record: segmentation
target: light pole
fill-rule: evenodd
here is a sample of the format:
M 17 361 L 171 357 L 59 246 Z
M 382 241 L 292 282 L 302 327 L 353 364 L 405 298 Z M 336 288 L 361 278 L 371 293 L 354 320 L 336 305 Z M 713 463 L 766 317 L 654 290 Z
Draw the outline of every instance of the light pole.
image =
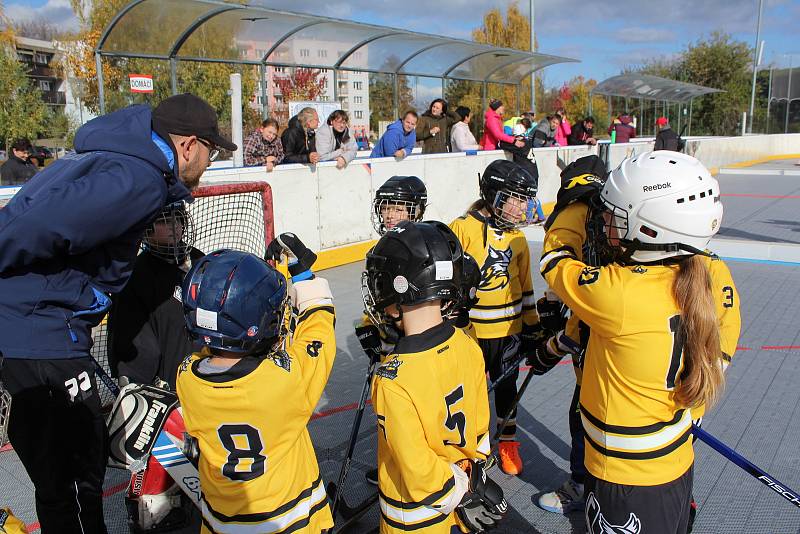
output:
M 534 27 L 535 13 L 535 0 L 530 0 L 530 46 L 531 52 L 535 52 L 535 31 Z M 531 111 L 536 112 L 536 99 L 535 92 L 536 88 L 535 81 L 535 70 L 531 74 Z
M 753 71 L 751 97 L 749 113 L 749 125 L 748 132 L 752 133 L 753 124 L 754 120 L 753 116 L 754 110 L 754 103 L 756 87 L 757 71 L 760 60 L 760 55 L 759 50 L 761 46 L 760 38 L 762 13 L 763 5 L 763 0 L 759 0 L 759 6 L 757 24 L 757 32 L 754 50 Z

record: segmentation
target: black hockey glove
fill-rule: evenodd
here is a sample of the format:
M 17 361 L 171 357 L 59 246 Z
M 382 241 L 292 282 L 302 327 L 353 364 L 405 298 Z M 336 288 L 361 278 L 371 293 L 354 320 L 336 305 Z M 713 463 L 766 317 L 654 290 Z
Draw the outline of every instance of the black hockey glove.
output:
M 561 174 L 561 185 L 557 195 L 557 200 L 552 213 L 545 224 L 545 230 L 549 229 L 558 214 L 569 205 L 577 201 L 582 201 L 591 206 L 598 203 L 599 195 L 605 183 L 607 174 L 604 162 L 596 154 L 580 158 L 566 167 Z
M 546 295 L 536 301 L 536 307 L 539 318 L 540 324 L 544 330 L 548 330 L 552 332 L 557 332 L 563 329 L 566 324 L 566 319 L 564 316 L 564 306 L 562 302 L 558 300 L 549 300 Z
M 355 329 L 355 333 L 365 353 L 373 363 L 380 361 L 382 344 L 379 328 L 371 324 L 370 325 L 358 326 Z
M 267 248 L 266 259 L 280 261 L 281 254 L 286 253 L 289 257 L 289 265 L 288 270 L 294 281 L 294 277 L 307 272 L 310 274 L 313 265 L 317 258 L 317 255 L 305 246 L 301 240 L 293 233 L 283 233 L 274 239 Z
M 534 352 L 528 355 L 527 360 L 527 364 L 531 366 L 534 375 L 540 376 L 545 374 L 558 364 L 564 356 L 564 354 L 560 354 L 552 347 L 556 342 L 555 336 L 547 340 L 543 341 L 537 345 Z
M 457 517 L 470 532 L 479 533 L 495 528 L 508 510 L 508 506 L 503 496 L 503 492 L 499 485 L 487 477 L 483 463 L 477 463 L 471 460 L 467 460 L 469 463 L 468 468 L 469 486 L 461 501 L 456 508 Z
M 541 322 L 535 325 L 524 325 L 520 335 L 521 343 L 520 352 L 528 357 L 533 355 L 537 347 L 554 333 L 545 329 L 544 329 Z

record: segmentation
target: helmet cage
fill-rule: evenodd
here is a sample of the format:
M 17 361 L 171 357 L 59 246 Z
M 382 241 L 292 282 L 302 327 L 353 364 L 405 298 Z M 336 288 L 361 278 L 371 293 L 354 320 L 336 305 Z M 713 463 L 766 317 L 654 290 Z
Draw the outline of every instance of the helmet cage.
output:
M 393 227 L 404 220 L 415 222 L 421 221 L 424 211 L 424 200 L 416 201 L 412 201 L 389 198 L 375 198 L 373 205 L 373 211 L 371 215 L 371 219 L 373 227 L 379 235 L 383 235 L 392 228 L 387 227 L 383 212 L 389 208 L 400 208 L 406 210 L 407 218 L 398 220 L 394 223 Z
M 501 189 L 496 194 L 493 200 L 487 206 L 494 220 L 495 226 L 501 230 L 508 230 L 525 227 L 533 223 L 535 219 L 539 202 L 535 195 L 530 195 L 506 189 Z M 517 204 L 516 210 L 511 207 L 512 204 Z
M 196 234 L 192 218 L 182 201 L 165 207 L 144 233 L 142 239 L 142 249 L 163 260 L 180 264 L 186 259 L 195 241 Z

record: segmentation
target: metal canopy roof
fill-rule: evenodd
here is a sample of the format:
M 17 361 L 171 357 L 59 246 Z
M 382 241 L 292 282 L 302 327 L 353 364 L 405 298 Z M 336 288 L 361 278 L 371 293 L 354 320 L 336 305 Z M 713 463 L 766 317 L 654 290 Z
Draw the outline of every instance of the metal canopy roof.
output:
M 536 70 L 558 63 L 578 61 L 573 59 L 510 49 L 404 30 L 216 0 L 134 0 L 119 12 L 109 24 L 98 42 L 96 53 L 102 56 L 144 58 L 165 60 L 200 61 L 345 70 L 516 84 Z
M 591 93 L 604 95 L 674 102 L 685 102 L 706 94 L 721 92 L 721 90 L 655 76 L 637 73 L 628 73 L 609 78 L 600 83 L 592 89 Z
M 787 100 L 792 101 L 800 100 L 800 69 L 775 69 L 773 72 L 772 82 L 770 85 L 770 92 L 769 96 L 770 100 L 785 101 Z

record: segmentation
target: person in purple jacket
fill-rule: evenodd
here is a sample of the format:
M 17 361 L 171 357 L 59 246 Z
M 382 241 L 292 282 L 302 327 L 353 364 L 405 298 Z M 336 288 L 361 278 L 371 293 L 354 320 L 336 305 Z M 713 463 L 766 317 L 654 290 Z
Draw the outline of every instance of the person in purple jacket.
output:
M 154 111 L 147 105 L 135 105 L 94 119 L 79 129 L 74 140 L 75 151 L 56 161 L 30 179 L 0 212 L 0 349 L 3 384 L 12 397 L 8 434 L 11 442 L 34 485 L 38 519 L 43 533 L 105 533 L 102 496 L 107 451 L 107 434 L 90 355 L 92 328 L 100 323 L 111 303 L 109 294 L 120 293 L 130 276 L 143 233 L 167 204 L 191 200 L 190 189 L 197 186 L 201 176 L 222 147 L 233 151 L 238 147 L 219 134 L 216 112 L 203 100 L 189 93 L 166 98 Z
M 411 154 L 416 142 L 416 127 L 418 116 L 416 112 L 411 110 L 406 112 L 402 119 L 400 119 L 389 125 L 386 131 L 376 144 L 371 153 L 370 158 L 390 157 L 393 156 L 398 159 L 402 159 Z

